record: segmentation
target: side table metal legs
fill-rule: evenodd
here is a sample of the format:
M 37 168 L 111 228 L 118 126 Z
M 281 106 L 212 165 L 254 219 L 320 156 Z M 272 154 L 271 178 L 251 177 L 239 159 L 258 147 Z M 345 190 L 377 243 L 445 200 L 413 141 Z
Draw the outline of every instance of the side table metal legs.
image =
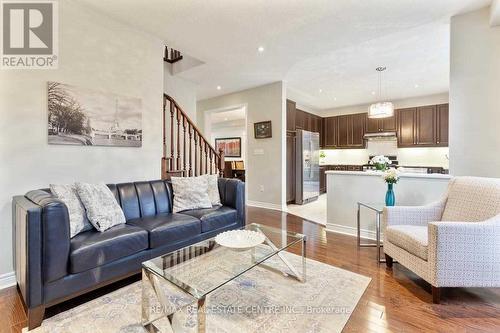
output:
M 381 259 L 381 249 L 383 246 L 381 243 L 380 235 L 381 231 L 381 211 L 375 210 L 358 202 L 357 207 L 357 241 L 358 247 L 377 247 L 377 259 L 378 263 L 385 263 L 385 259 Z M 360 236 L 361 228 L 361 206 L 374 210 L 376 214 L 376 244 L 370 243 L 361 243 L 361 234 Z

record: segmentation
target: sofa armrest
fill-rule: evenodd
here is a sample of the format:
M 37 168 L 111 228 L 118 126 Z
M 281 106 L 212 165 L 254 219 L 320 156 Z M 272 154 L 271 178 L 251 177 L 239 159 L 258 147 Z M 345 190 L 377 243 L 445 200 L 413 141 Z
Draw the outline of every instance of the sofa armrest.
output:
M 26 193 L 25 197 L 40 208 L 40 222 L 42 235 L 40 252 L 42 252 L 42 277 L 44 283 L 56 280 L 68 274 L 68 265 L 70 249 L 70 235 L 69 216 L 67 208 L 65 204 L 50 193 L 42 190 L 35 190 Z
M 18 286 L 25 303 L 29 307 L 35 307 L 41 304 L 43 299 L 42 284 L 42 241 L 41 218 L 41 207 L 35 204 L 23 196 L 14 196 L 12 203 L 13 237 L 14 269 Z
M 391 225 L 409 225 L 422 226 L 426 225 L 430 222 L 442 220 L 441 219 L 446 202 L 446 198 L 441 200 L 424 206 L 401 206 L 385 207 L 383 214 L 383 229 Z
M 244 226 L 246 217 L 245 210 L 245 183 L 237 179 L 219 178 L 218 181 L 220 197 L 221 197 L 221 202 L 224 206 L 228 206 L 233 208 L 237 210 L 238 222 Z
M 490 219 L 482 222 L 429 222 L 429 241 L 428 250 L 433 278 L 438 286 L 451 287 L 455 286 L 472 287 L 500 287 L 500 214 Z

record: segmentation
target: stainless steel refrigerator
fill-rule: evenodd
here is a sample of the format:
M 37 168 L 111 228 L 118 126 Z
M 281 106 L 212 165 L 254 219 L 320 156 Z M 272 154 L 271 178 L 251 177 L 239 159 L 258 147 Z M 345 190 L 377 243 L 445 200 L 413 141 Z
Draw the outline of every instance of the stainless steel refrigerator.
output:
M 296 195 L 295 202 L 298 204 L 303 204 L 317 199 L 319 195 L 319 133 L 312 132 L 301 130 L 296 130 L 296 145 Z

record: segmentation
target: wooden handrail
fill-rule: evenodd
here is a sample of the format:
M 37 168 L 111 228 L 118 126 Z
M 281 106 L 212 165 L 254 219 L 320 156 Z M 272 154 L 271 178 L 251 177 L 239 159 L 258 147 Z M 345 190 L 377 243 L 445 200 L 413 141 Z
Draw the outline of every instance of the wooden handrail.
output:
M 164 98 L 174 105 L 177 110 L 178 110 L 191 126 L 201 139 L 203 139 L 208 145 L 211 150 L 218 155 L 217 151 L 214 147 L 210 145 L 210 141 L 206 139 L 203 135 L 201 131 L 196 125 L 183 110 L 177 103 L 173 98 L 166 94 L 164 94 Z M 164 105 L 166 104 L 165 102 Z
M 163 144 L 162 171 L 162 178 L 167 177 L 167 174 L 173 174 L 187 176 L 199 175 L 208 173 L 217 172 L 223 177 L 224 165 L 224 153 L 222 149 L 216 150 L 203 135 L 200 130 L 173 98 L 164 93 L 163 108 Z M 167 118 L 166 113 L 170 112 L 170 157 L 167 156 L 167 131 L 166 126 Z M 189 136 L 189 141 L 187 141 L 186 132 L 186 128 Z M 181 138 L 183 139 L 182 150 L 181 149 Z M 194 163 L 191 161 L 194 153 Z M 183 168 L 181 171 L 181 159 Z M 199 152 L 199 162 L 197 157 Z M 177 134 L 175 137 L 174 132 Z

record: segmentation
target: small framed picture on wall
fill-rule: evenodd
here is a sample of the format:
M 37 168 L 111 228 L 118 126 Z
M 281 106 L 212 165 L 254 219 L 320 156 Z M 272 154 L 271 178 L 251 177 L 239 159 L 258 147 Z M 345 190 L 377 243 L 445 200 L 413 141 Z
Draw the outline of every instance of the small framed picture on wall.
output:
M 255 139 L 259 139 L 270 138 L 272 137 L 272 128 L 271 121 L 262 121 L 264 122 L 260 122 L 254 123 L 254 133 Z
M 216 150 L 222 149 L 224 152 L 224 156 L 227 157 L 241 157 L 241 137 L 231 137 L 229 138 L 216 138 L 215 141 L 215 146 Z

